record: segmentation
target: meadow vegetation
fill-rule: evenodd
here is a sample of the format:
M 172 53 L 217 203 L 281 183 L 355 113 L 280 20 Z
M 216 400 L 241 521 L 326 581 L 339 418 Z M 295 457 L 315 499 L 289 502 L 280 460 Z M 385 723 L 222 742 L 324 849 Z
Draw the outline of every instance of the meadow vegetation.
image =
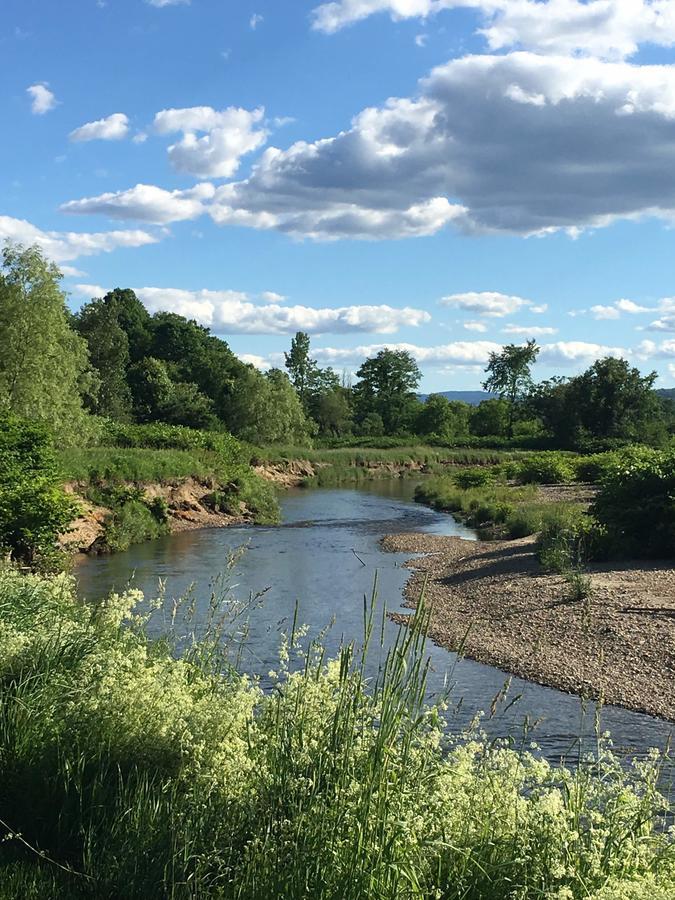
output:
M 670 808 L 658 788 L 662 760 L 657 754 L 624 768 L 601 737 L 597 753 L 568 767 L 552 767 L 533 749 L 488 742 L 477 732 L 451 739 L 443 731 L 443 703 L 425 707 L 425 611 L 421 605 L 413 628 L 403 629 L 374 680 L 365 678 L 366 646 L 380 628 L 374 603 L 365 605 L 363 646 L 346 645 L 337 659 L 326 661 L 320 647 L 299 648 L 299 628 L 282 645 L 273 690 L 266 692 L 235 668 L 236 651 L 220 621 L 223 608 L 214 600 L 207 630 L 199 641 L 188 640 L 179 625 L 158 642 L 148 639 L 145 622 L 157 605 L 132 592 L 85 605 L 77 601 L 70 578 L 22 575 L 9 567 L 0 571 L 0 759 L 4 776 L 0 785 L 0 898 L 97 898 L 232 898 L 340 900 L 434 898 L 458 900 L 668 900 L 675 878 L 675 844 L 668 828 Z M 184 622 L 180 611 L 169 621 Z

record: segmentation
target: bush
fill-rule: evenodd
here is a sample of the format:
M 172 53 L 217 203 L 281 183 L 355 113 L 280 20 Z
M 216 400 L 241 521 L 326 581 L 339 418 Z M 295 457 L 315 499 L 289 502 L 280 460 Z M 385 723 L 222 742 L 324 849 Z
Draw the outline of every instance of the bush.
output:
M 458 487 L 464 489 L 485 486 L 494 482 L 496 477 L 496 467 L 477 467 L 475 468 L 466 468 L 461 470 L 454 475 L 454 480 Z
M 63 577 L 47 580 L 0 571 L 0 755 L 4 776 L 0 784 L 0 896 L 3 900 L 87 898 L 241 900 L 313 897 L 319 900 L 462 898 L 576 900 L 642 900 L 666 897 L 675 877 L 675 845 L 668 827 L 670 808 L 657 789 L 660 770 L 658 756 L 624 767 L 601 741 L 597 759 L 586 759 L 573 771 L 473 734 L 465 738 L 444 738 L 439 708 L 424 707 L 424 611 L 398 639 L 376 684 L 368 691 L 361 658 L 350 646 L 326 664 L 320 647 L 304 656 L 290 639 L 269 693 L 236 672 L 217 631 L 192 644 L 183 658 L 176 658 L 176 636 L 153 643 L 146 636 L 138 591 L 92 604 L 77 603 L 73 582 Z M 291 657 L 300 667 L 293 673 L 282 661 Z M 28 853 L 16 835 L 38 851 Z
M 571 482 L 574 478 L 574 469 L 569 457 L 555 452 L 546 452 L 528 457 L 521 463 L 517 475 L 517 480 L 524 484 L 532 483 L 551 484 L 559 484 Z
M 575 474 L 575 480 L 583 482 L 598 483 L 602 481 L 606 474 L 616 463 L 619 457 L 618 452 L 608 451 L 609 452 L 598 453 L 580 457 L 573 461 L 573 466 Z
M 675 554 L 675 450 L 660 451 L 642 447 L 634 447 L 618 453 L 605 473 L 600 490 L 592 506 L 592 512 L 605 531 L 613 554 L 653 558 L 673 558 Z
M 131 500 L 114 509 L 106 519 L 104 523 L 104 547 L 111 552 L 119 552 L 127 550 L 131 545 L 155 539 L 167 533 L 166 517 L 161 522 L 145 503 L 138 500 Z M 153 508 L 157 506 L 153 500 Z
M 66 530 L 78 513 L 78 505 L 63 490 L 60 484 L 60 475 L 48 433 L 41 425 L 3 415 L 0 419 L 0 553 L 29 566 L 50 568 L 52 563 L 57 565 L 61 562 L 55 549 L 57 536 Z

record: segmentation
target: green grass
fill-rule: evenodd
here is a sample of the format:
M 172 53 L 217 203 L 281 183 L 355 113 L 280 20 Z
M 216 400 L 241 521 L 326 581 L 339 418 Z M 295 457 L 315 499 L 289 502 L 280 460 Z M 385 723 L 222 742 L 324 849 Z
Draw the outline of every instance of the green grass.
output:
M 217 455 L 209 452 L 186 451 L 170 449 L 166 450 L 156 450 L 144 448 L 133 448 L 125 449 L 102 447 L 89 448 L 69 448 L 61 450 L 59 455 L 60 467 L 66 479 L 74 481 L 86 481 L 105 480 L 156 483 L 167 483 L 191 477 L 201 480 L 217 478 L 221 467 Z
M 537 488 L 532 485 L 516 486 L 500 483 L 463 489 L 456 484 L 454 478 L 447 475 L 428 479 L 416 488 L 415 499 L 440 511 L 450 512 L 471 527 L 478 529 L 484 538 L 520 538 L 535 534 L 558 523 L 566 523 L 577 518 L 579 509 L 576 504 L 568 502 L 544 502 L 538 499 Z
M 657 789 L 661 763 L 657 757 L 624 769 L 604 744 L 577 769 L 554 768 L 529 753 L 482 741 L 477 734 L 454 740 L 443 737 L 442 709 L 425 707 L 424 604 L 413 627 L 402 630 L 374 684 L 365 679 L 364 652 L 347 646 L 337 659 L 326 662 L 319 646 L 302 653 L 292 634 L 282 649 L 273 691 L 266 693 L 237 673 L 218 625 L 176 659 L 173 633 L 154 643 L 147 638 L 137 592 L 92 605 L 78 603 L 68 578 L 43 579 L 5 570 L 0 571 L 0 837 L 0 899 L 11 900 L 214 898 L 221 900 L 428 900 L 604 900 L 669 898 L 675 883 L 675 844 L 664 826 L 670 810 Z M 364 604 L 364 645 L 381 627 L 373 605 Z M 228 601 L 212 603 L 210 623 L 217 623 Z

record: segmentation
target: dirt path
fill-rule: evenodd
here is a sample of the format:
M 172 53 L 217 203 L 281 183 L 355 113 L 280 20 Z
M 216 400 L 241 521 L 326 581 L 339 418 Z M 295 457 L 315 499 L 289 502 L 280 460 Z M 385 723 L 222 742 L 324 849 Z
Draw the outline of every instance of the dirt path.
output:
M 407 605 L 414 607 L 427 578 L 427 599 L 432 608 L 431 637 L 441 645 L 453 650 L 464 644 L 464 655 L 495 666 L 529 680 L 675 721 L 675 568 L 664 563 L 597 564 L 590 567 L 592 593 L 589 601 L 570 602 L 568 586 L 561 577 L 543 574 L 536 558 L 534 538 L 503 542 L 474 542 L 456 538 L 417 534 L 385 536 L 382 543 L 387 550 L 428 554 L 406 564 L 415 571 L 406 588 Z

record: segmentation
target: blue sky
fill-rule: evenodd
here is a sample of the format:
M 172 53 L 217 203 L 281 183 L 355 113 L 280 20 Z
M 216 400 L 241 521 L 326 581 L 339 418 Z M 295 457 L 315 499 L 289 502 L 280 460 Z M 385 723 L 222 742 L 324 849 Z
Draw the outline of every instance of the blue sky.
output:
M 578 372 L 604 354 L 624 355 L 643 370 L 657 369 L 661 387 L 675 385 L 675 287 L 673 280 L 675 189 L 675 3 L 667 0 L 338 0 L 332 3 L 268 0 L 67 0 L 4 0 L 0 40 L 4 141 L 0 142 L 0 238 L 39 243 L 62 267 L 73 307 L 111 286 L 133 287 L 152 311 L 164 308 L 194 317 L 228 340 L 234 351 L 261 366 L 278 364 L 296 329 L 308 330 L 319 362 L 354 372 L 364 357 L 385 345 L 408 347 L 421 364 L 426 391 L 478 388 L 487 354 L 502 344 L 534 337 L 542 346 L 538 377 Z

